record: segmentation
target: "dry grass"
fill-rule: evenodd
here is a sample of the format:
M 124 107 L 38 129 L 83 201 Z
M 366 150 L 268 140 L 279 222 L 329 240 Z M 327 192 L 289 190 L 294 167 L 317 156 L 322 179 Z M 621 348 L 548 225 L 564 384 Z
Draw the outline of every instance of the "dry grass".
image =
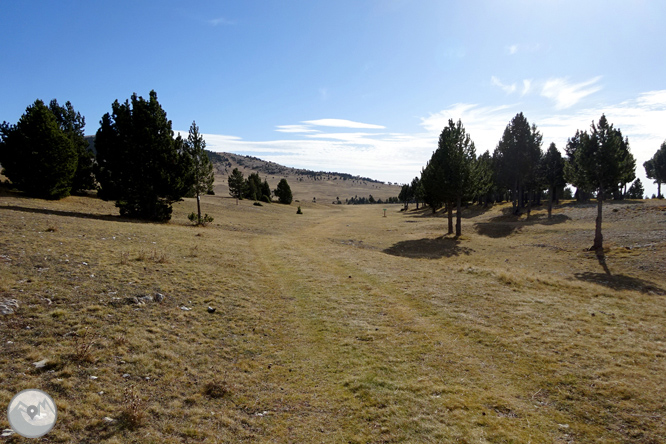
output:
M 270 204 L 261 207 L 216 196 L 204 196 L 202 207 L 216 219 L 205 231 L 190 226 L 187 217 L 195 205 L 192 199 L 176 205 L 172 223 L 161 225 L 121 220 L 112 204 L 88 197 L 70 197 L 55 203 L 6 194 L 0 196 L 0 299 L 19 299 L 17 313 L 0 317 L 0 406 L 23 388 L 41 387 L 53 396 L 60 412 L 57 425 L 43 442 L 329 442 L 333 443 L 458 442 L 661 442 L 666 430 L 664 395 L 666 388 L 666 309 L 664 305 L 666 255 L 664 213 L 656 202 L 611 204 L 603 222 L 608 248 L 604 259 L 584 250 L 592 242 L 594 206 L 560 205 L 549 222 L 540 209 L 528 220 L 505 216 L 503 207 L 465 212 L 462 238 L 443 237 L 445 218 L 424 212 L 399 213 L 399 206 L 337 206 L 302 202 L 304 214 L 297 217 L 294 206 Z M 159 293 L 166 295 L 163 303 L 133 301 Z M 47 358 L 50 367 L 36 370 L 32 363 Z M 52 223 L 58 231 L 43 231 Z

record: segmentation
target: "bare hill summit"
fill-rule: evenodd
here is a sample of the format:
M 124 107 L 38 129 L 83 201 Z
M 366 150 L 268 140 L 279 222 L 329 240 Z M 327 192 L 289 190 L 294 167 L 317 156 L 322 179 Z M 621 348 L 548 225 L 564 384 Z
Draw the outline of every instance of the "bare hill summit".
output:
M 217 195 L 228 196 L 229 192 L 227 180 L 234 168 L 238 168 L 246 177 L 255 172 L 268 181 L 271 189 L 275 189 L 278 183 L 282 178 L 286 178 L 291 188 L 295 200 L 308 201 L 315 199 L 321 203 L 331 203 L 339 198 L 342 203 L 352 197 L 367 197 L 371 195 L 376 199 L 386 200 L 390 197 L 397 197 L 401 187 L 396 184 L 382 182 L 365 177 L 355 176 L 346 173 L 314 171 L 287 167 L 279 164 L 254 157 L 222 152 L 208 152 L 215 168 L 215 179 L 214 188 Z

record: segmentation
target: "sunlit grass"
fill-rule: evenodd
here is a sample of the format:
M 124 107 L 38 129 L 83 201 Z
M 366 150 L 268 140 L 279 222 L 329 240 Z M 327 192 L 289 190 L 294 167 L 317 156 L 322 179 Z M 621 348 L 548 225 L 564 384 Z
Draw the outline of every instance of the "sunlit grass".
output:
M 666 248 L 657 208 L 647 201 L 636 219 L 637 206 L 622 206 L 607 219 L 607 274 L 597 256 L 584 250 L 592 240 L 594 208 L 558 207 L 556 223 L 547 223 L 538 209 L 530 221 L 503 216 L 501 207 L 470 211 L 463 224 L 463 238 L 442 237 L 447 219 L 424 212 L 399 213 L 400 206 L 347 207 L 302 202 L 304 214 L 296 216 L 294 206 L 264 205 L 205 195 L 202 208 L 216 219 L 208 228 L 192 227 L 186 217 L 196 205 L 190 199 L 175 206 L 173 221 L 163 225 L 117 219 L 114 205 L 88 197 L 70 197 L 56 203 L 0 194 L 0 299 L 16 298 L 21 305 L 16 313 L 0 317 L 0 405 L 24 388 L 42 388 L 53 396 L 60 412 L 56 428 L 44 438 L 49 442 L 499 442 L 659 442 L 666 433 L 664 414 L 666 337 L 663 277 L 650 268 L 664 264 Z M 32 363 L 48 358 L 47 366 L 38 370 Z M 142 298 L 163 294 L 162 303 Z

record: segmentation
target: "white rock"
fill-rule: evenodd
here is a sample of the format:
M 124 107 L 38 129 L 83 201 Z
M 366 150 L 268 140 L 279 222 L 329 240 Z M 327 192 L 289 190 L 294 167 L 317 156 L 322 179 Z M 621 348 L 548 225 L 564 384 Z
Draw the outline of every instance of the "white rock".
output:
M 44 359 L 37 362 L 34 362 L 33 365 L 37 368 L 41 368 L 45 367 L 48 362 L 48 359 Z
M 0 435 L 0 437 L 7 437 L 12 436 L 15 432 L 11 429 L 4 429 Z

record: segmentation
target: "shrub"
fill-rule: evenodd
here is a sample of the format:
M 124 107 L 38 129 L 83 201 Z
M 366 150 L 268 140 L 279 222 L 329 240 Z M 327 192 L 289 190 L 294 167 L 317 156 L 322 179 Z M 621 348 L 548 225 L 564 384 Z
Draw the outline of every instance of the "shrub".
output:
M 264 206 L 259 202 L 257 201 L 252 205 L 257 206 Z
M 295 214 L 303 214 L 300 206 L 298 206 L 297 213 Z
M 271 198 L 265 194 L 263 195 L 262 195 L 260 200 L 263 202 L 267 203 L 271 203 Z
M 193 212 L 188 215 L 188 218 L 194 225 L 199 226 L 204 226 L 213 221 L 215 219 L 207 214 L 203 215 L 201 219 L 202 220 L 198 220 L 198 214 Z

